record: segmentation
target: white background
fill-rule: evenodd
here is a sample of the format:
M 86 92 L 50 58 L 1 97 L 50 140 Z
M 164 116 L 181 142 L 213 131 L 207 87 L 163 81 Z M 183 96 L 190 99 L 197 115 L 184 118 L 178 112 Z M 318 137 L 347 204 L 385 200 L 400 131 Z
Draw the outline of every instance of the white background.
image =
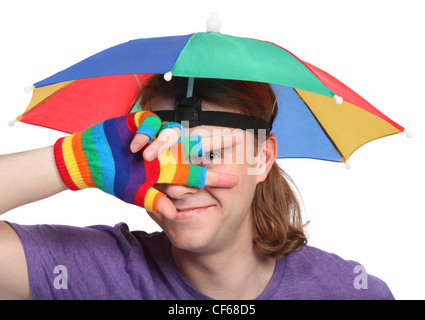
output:
M 206 30 L 205 21 L 216 11 L 223 23 L 222 33 L 272 41 L 284 47 L 302 59 L 325 70 L 348 85 L 388 116 L 414 133 L 413 140 L 400 134 L 369 143 L 354 153 L 348 161 L 352 168 L 347 171 L 344 165 L 315 160 L 283 160 L 279 162 L 295 181 L 303 197 L 305 216 L 309 221 L 309 244 L 363 264 L 368 272 L 381 278 L 388 284 L 397 299 L 424 299 L 424 225 L 425 221 L 424 190 L 425 171 L 423 161 L 425 141 L 424 135 L 425 107 L 422 93 L 425 89 L 424 5 L 421 1 L 364 0 L 230 1 L 108 1 L 76 0 L 72 1 L 17 0 L 0 2 L 0 154 L 22 151 L 52 144 L 64 133 L 20 123 L 10 129 L 7 122 L 25 110 L 31 97 L 23 89 L 103 49 L 136 38 L 185 34 Z M 97 190 L 87 190 L 78 192 L 67 191 L 48 199 L 13 210 L 3 215 L 2 219 L 25 224 L 50 223 L 78 225 L 109 224 L 126 221 L 132 229 L 159 230 L 142 209 L 124 203 Z

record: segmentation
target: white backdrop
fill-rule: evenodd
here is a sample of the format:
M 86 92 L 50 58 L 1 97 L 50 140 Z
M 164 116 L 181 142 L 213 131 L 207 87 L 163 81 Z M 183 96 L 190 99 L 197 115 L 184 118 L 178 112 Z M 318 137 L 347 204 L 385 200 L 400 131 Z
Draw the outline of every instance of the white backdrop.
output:
M 215 11 L 223 23 L 222 33 L 272 41 L 286 48 L 302 59 L 327 71 L 348 85 L 388 116 L 414 133 L 413 140 L 400 134 L 369 143 L 354 153 L 348 161 L 352 168 L 346 171 L 345 165 L 314 160 L 283 160 L 279 162 L 295 181 L 303 197 L 305 216 L 309 221 L 309 244 L 363 264 L 368 272 L 386 281 L 397 299 L 424 299 L 425 269 L 423 226 L 425 222 L 424 189 L 425 171 L 423 161 L 425 141 L 424 132 L 425 104 L 420 94 L 424 89 L 425 57 L 423 7 L 420 0 L 370 0 L 224 1 L 142 1 L 76 0 L 68 2 L 49 0 L 0 2 L 0 154 L 22 151 L 52 144 L 64 133 L 20 123 L 10 128 L 7 123 L 24 110 L 32 97 L 22 89 L 103 49 L 136 38 L 185 34 L 206 30 L 205 22 Z M 3 215 L 1 219 L 26 224 L 50 223 L 82 226 L 127 222 L 131 229 L 159 230 L 143 210 L 120 201 L 97 190 L 86 190 L 79 192 L 67 191 L 45 200 L 18 208 Z

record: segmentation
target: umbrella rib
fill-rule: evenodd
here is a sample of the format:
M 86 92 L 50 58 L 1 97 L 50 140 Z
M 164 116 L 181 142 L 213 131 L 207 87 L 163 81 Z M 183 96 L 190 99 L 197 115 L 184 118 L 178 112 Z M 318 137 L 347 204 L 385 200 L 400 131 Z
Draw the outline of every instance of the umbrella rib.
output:
M 303 101 L 304 104 L 307 108 L 318 124 L 328 139 L 339 154 L 344 163 L 347 159 L 345 159 L 338 147 L 321 123 L 314 113 L 309 107 L 305 100 L 303 99 L 295 88 L 292 88 L 298 96 L 301 101 Z
M 140 89 L 142 89 L 142 84 L 140 82 L 139 77 L 138 79 L 137 74 L 133 74 L 136 79 Z
M 273 104 L 271 114 L 273 115 L 274 113 L 278 98 L 283 87 L 283 85 L 281 85 L 276 95 L 275 100 Z

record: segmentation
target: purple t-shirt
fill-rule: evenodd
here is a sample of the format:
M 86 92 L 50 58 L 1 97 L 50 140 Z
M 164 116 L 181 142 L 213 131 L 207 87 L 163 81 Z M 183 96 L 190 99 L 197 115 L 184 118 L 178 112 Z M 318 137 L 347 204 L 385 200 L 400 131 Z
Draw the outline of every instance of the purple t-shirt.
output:
M 187 283 L 177 268 L 171 254 L 171 245 L 166 235 L 162 232 L 148 233 L 140 231 L 130 232 L 126 224 L 122 223 L 115 226 L 95 226 L 84 228 L 68 226 L 38 225 L 28 226 L 10 223 L 20 238 L 24 248 L 27 261 L 31 290 L 34 299 L 181 299 L 211 299 Z M 367 274 L 362 265 L 352 261 L 347 261 L 337 256 L 310 246 L 307 246 L 277 261 L 274 274 L 267 288 L 257 299 L 394 299 L 388 287 L 382 280 Z

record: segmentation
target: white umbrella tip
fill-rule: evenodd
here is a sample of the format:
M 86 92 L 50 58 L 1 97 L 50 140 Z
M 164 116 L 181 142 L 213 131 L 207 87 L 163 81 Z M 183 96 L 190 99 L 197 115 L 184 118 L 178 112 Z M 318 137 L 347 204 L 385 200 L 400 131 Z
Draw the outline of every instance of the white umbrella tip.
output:
M 171 81 L 172 77 L 172 72 L 170 71 L 164 74 L 164 80 L 167 81 Z
M 29 94 L 33 92 L 35 88 L 33 87 L 35 86 L 28 86 L 24 88 L 24 92 L 27 94 Z
M 334 97 L 335 101 L 338 105 L 342 104 L 344 100 L 343 99 L 343 98 L 337 95 L 332 96 Z
M 410 139 L 411 138 L 413 138 L 413 133 L 408 131 L 405 131 L 406 137 Z
M 215 13 L 214 12 L 211 16 L 211 18 L 207 20 L 206 24 L 207 28 L 207 32 L 215 32 L 219 33 L 222 24 L 220 20 L 218 19 L 218 15 Z

